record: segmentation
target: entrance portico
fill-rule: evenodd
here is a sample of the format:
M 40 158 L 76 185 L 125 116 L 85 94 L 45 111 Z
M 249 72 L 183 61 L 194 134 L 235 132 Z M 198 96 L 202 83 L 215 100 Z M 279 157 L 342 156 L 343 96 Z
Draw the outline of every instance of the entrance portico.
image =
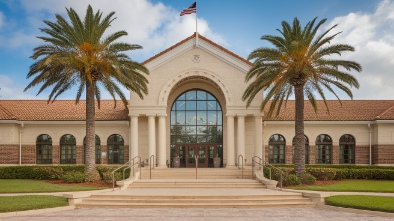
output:
M 132 157 L 139 155 L 144 161 L 155 155 L 156 163 L 159 167 L 172 166 L 172 157 L 179 156 L 181 160 L 180 167 L 195 167 L 195 156 L 199 157 L 198 162 L 200 167 L 213 167 L 213 158 L 220 157 L 220 167 L 231 167 L 236 165 L 238 155 L 242 155 L 250 163 L 253 156 L 262 153 L 262 142 L 257 141 L 262 137 L 256 133 L 256 128 L 262 127 L 262 119 L 260 114 L 258 101 L 262 96 L 257 97 L 248 109 L 242 99 L 242 94 L 247 86 L 242 80 L 251 66 L 249 62 L 241 58 L 199 35 L 199 44 L 195 46 L 195 34 L 148 60 L 143 63 L 150 71 L 149 79 L 150 92 L 143 100 L 131 92 L 129 110 L 131 119 L 130 142 Z

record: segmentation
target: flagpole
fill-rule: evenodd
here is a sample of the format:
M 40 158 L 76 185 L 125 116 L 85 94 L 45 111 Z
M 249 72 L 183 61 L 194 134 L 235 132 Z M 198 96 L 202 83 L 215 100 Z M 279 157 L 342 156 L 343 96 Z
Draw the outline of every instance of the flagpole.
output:
M 198 5 L 197 4 L 197 0 L 196 1 L 196 48 L 198 44 L 198 27 L 197 23 L 198 13 L 197 15 L 198 11 L 197 7 Z

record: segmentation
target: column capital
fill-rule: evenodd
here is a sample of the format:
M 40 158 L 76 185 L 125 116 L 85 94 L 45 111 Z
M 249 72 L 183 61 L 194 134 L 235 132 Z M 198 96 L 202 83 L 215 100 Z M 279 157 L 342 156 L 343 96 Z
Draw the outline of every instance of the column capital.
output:
M 246 117 L 248 115 L 246 114 L 236 114 L 237 117 Z
M 147 117 L 156 117 L 156 114 L 146 114 Z
M 157 114 L 158 117 L 167 117 L 167 114 Z
M 235 114 L 226 114 L 226 117 L 235 117 Z
M 139 117 L 141 115 L 137 114 L 129 114 L 129 117 Z

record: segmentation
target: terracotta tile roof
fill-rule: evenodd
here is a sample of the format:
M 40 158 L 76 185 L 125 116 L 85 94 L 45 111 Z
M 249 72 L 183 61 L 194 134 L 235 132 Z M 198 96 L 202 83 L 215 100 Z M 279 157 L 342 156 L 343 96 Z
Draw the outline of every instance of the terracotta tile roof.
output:
M 316 114 L 308 99 L 304 104 L 304 121 L 361 121 L 384 120 L 394 120 L 394 100 L 342 100 L 342 107 L 338 100 L 328 100 L 327 102 L 329 109 L 329 114 L 322 100 L 317 101 L 317 105 L 318 109 Z M 268 105 L 265 109 L 265 120 L 272 121 L 294 121 L 294 116 L 295 100 L 289 100 L 286 106 L 286 109 L 283 105 L 280 114 L 277 118 L 274 114 L 269 120 L 267 115 Z
M 251 66 L 253 66 L 253 63 L 252 63 L 236 54 L 221 46 L 217 44 L 205 37 L 199 34 L 198 35 L 199 39 L 201 39 L 205 41 L 230 55 L 242 61 Z M 141 63 L 144 65 L 157 58 L 163 55 L 177 47 L 192 39 L 196 36 L 196 31 L 194 34 L 183 40 L 174 45 L 159 53 L 154 56 L 143 62 Z
M 76 105 L 74 100 L 57 100 L 54 102 L 48 104 L 46 100 L 0 100 L 0 120 L 9 120 L 32 121 L 85 121 L 85 100 L 81 101 Z M 96 108 L 96 121 L 118 121 L 129 120 L 128 111 L 120 100 L 117 100 L 116 104 L 116 108 L 114 108 L 114 100 L 101 100 L 100 109 Z

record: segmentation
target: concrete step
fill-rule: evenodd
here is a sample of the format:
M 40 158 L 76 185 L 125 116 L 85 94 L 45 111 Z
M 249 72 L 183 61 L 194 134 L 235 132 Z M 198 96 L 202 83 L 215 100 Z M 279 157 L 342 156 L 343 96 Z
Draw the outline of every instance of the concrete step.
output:
M 209 203 L 206 202 L 202 203 L 187 203 L 189 204 L 181 203 L 115 203 L 90 203 L 78 204 L 76 208 L 254 208 L 259 207 L 257 208 L 266 207 L 315 207 L 317 203 L 307 202 L 302 203 L 296 202 L 280 202 L 250 203 Z
M 192 180 L 178 179 L 166 179 L 165 181 L 161 181 L 155 179 L 151 180 L 137 180 L 131 184 L 128 188 L 266 188 L 261 182 L 253 180 L 243 179 L 245 180 L 233 179 L 196 179 Z
M 96 194 L 86 198 L 83 198 L 81 202 L 75 205 L 79 208 L 91 208 L 95 207 L 102 208 L 118 208 L 122 207 L 137 208 L 158 208 L 162 207 L 169 208 L 219 208 L 242 207 L 250 208 L 253 207 L 278 207 L 289 206 L 293 207 L 300 206 L 317 206 L 311 199 L 303 197 L 302 193 L 292 193 L 266 189 L 264 185 L 258 181 L 245 179 L 204 179 L 190 180 L 186 179 L 166 180 L 155 180 L 138 180 L 131 184 L 128 189 L 121 190 Z
M 304 198 L 301 194 L 286 194 L 282 193 L 278 195 L 274 194 L 260 195 L 220 195 L 212 196 L 190 195 L 159 195 L 139 195 L 135 196 L 127 195 L 93 195 L 89 198 L 85 198 L 82 202 L 76 205 L 79 208 L 105 207 L 112 208 L 128 207 L 133 208 L 151 208 L 155 207 L 180 208 L 194 208 L 198 207 L 209 208 L 240 207 L 269 207 L 292 206 L 313 206 L 317 205 L 308 198 Z
M 141 179 L 196 179 L 196 168 L 157 168 L 150 170 L 147 168 L 142 168 L 141 173 Z M 226 168 L 199 168 L 197 171 L 197 179 L 242 179 L 240 178 L 248 179 L 252 179 L 252 172 L 251 168 L 245 168 L 243 173 L 241 169 L 233 168 L 230 169 Z

